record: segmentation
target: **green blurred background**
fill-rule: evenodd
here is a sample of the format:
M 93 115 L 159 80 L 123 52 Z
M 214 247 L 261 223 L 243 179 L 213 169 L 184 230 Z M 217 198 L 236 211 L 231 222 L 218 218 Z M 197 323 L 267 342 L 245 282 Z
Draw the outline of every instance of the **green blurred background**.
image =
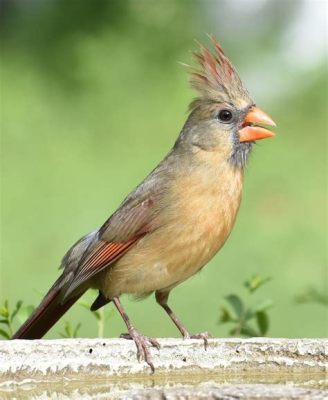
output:
M 0 303 L 7 299 L 13 304 L 20 299 L 36 305 L 58 275 L 57 266 L 69 246 L 82 235 L 102 224 L 124 198 L 170 149 L 185 120 L 187 105 L 195 94 L 188 86 L 186 73 L 178 62 L 191 63 L 191 51 L 198 47 L 194 40 L 209 43 L 205 33 L 214 33 L 232 60 L 259 106 L 272 115 L 278 126 L 276 138 L 258 144 L 248 165 L 242 205 L 234 231 L 224 248 L 203 271 L 174 290 L 170 298 L 170 305 L 193 332 L 208 330 L 215 336 L 226 336 L 229 328 L 217 325 L 220 304 L 224 304 L 223 296 L 233 292 L 243 295 L 242 283 L 254 274 L 272 277 L 271 281 L 253 299 L 272 298 L 270 336 L 318 337 L 327 335 L 327 307 L 314 303 L 296 305 L 294 297 L 310 287 L 327 294 L 327 88 L 326 64 L 327 26 L 325 1 L 277 1 L 271 0 L 241 1 L 69 0 L 46 1 L 32 0 L 2 0 L 0 17 L 1 53 L 1 264 Z M 177 336 L 177 330 L 151 297 L 141 302 L 123 301 L 136 326 L 145 334 L 156 336 Z M 77 305 L 62 319 L 82 323 L 80 336 L 96 336 L 96 323 L 90 312 Z M 105 335 L 116 336 L 125 329 L 116 313 L 106 325 Z M 58 337 L 63 321 L 53 328 L 47 337 Z M 88 293 L 86 299 L 90 304 L 97 293 Z

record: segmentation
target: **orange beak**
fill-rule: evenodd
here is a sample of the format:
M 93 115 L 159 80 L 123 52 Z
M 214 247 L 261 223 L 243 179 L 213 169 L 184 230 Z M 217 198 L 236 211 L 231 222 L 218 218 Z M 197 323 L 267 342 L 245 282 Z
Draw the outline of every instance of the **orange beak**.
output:
M 254 141 L 271 137 L 275 135 L 275 133 L 266 128 L 256 125 L 259 124 L 263 124 L 276 127 L 276 125 L 270 116 L 257 107 L 253 106 L 249 111 L 245 117 L 244 122 L 243 128 L 239 129 L 239 138 L 240 142 Z

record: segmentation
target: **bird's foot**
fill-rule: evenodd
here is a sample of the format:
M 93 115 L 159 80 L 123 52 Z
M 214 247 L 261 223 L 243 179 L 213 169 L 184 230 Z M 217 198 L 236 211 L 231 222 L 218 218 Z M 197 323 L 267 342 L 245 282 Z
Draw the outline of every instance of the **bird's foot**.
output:
M 194 334 L 192 335 L 188 334 L 183 336 L 184 339 L 202 339 L 204 342 L 204 346 L 205 350 L 207 350 L 208 344 L 208 339 L 212 337 L 212 335 L 211 334 L 207 332 L 203 332 L 203 333 Z
M 159 351 L 160 347 L 159 342 L 155 339 L 140 334 L 136 329 L 132 328 L 128 333 L 121 334 L 119 337 L 134 341 L 137 348 L 137 358 L 139 362 L 144 360 L 150 367 L 153 374 L 155 370 L 153 363 L 152 357 L 149 350 L 149 345 L 156 347 Z

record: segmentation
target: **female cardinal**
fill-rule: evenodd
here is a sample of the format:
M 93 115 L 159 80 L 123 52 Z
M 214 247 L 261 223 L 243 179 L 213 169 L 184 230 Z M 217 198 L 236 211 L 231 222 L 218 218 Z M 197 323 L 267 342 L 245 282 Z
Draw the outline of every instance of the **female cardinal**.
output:
M 199 53 L 194 53 L 199 67 L 191 70 L 191 84 L 198 92 L 198 97 L 190 104 L 190 114 L 172 149 L 153 171 L 129 194 L 119 207 L 99 229 L 88 234 L 75 243 L 63 258 L 61 265 L 63 271 L 33 314 L 14 335 L 13 339 L 34 339 L 42 337 L 88 288 L 96 288 L 100 291 L 90 310 L 95 310 L 112 301 L 123 318 L 128 330 L 126 337 L 133 339 L 136 345 L 138 359 L 144 359 L 154 371 L 149 345 L 160 347 L 156 340 L 139 334 L 130 321 L 120 302 L 120 296 L 124 294 L 143 296 L 155 292 L 156 300 L 164 309 L 185 338 L 202 338 L 207 343 L 208 333 L 191 335 L 166 303 L 171 289 L 199 271 L 221 248 L 230 234 L 240 205 L 245 164 L 255 141 L 273 136 L 273 132 L 258 124 L 275 126 L 273 119 L 255 106 L 232 64 L 225 55 L 219 43 L 212 37 L 213 53 L 202 47 Z

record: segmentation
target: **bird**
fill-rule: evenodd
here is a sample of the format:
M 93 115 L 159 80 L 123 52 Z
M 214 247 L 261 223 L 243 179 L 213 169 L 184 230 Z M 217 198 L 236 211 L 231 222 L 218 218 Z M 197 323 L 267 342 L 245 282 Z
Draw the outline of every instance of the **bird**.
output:
M 154 293 L 157 303 L 163 308 L 185 339 L 196 338 L 203 340 L 206 346 L 210 335 L 206 332 L 192 335 L 167 303 L 171 290 L 201 270 L 224 245 L 234 225 L 241 201 L 245 166 L 256 141 L 274 136 L 272 128 L 276 126 L 272 118 L 255 104 L 235 69 L 215 37 L 210 35 L 210 48 L 199 44 L 199 49 L 193 53 L 195 61 L 193 66 L 187 66 L 191 85 L 198 95 L 190 104 L 188 117 L 171 150 L 148 175 L 123 201 L 115 212 L 97 229 L 82 237 L 68 250 L 61 263 L 62 272 L 33 313 L 11 339 L 37 339 L 43 337 L 48 331 L 79 298 L 90 288 L 97 289 L 99 294 L 91 306 L 94 311 L 112 302 L 124 321 L 128 332 L 121 337 L 135 341 L 138 361 L 144 360 L 155 371 L 150 347 L 161 348 L 158 340 L 143 335 L 134 327 L 119 298 L 124 295 L 132 295 L 136 297 L 145 297 Z

